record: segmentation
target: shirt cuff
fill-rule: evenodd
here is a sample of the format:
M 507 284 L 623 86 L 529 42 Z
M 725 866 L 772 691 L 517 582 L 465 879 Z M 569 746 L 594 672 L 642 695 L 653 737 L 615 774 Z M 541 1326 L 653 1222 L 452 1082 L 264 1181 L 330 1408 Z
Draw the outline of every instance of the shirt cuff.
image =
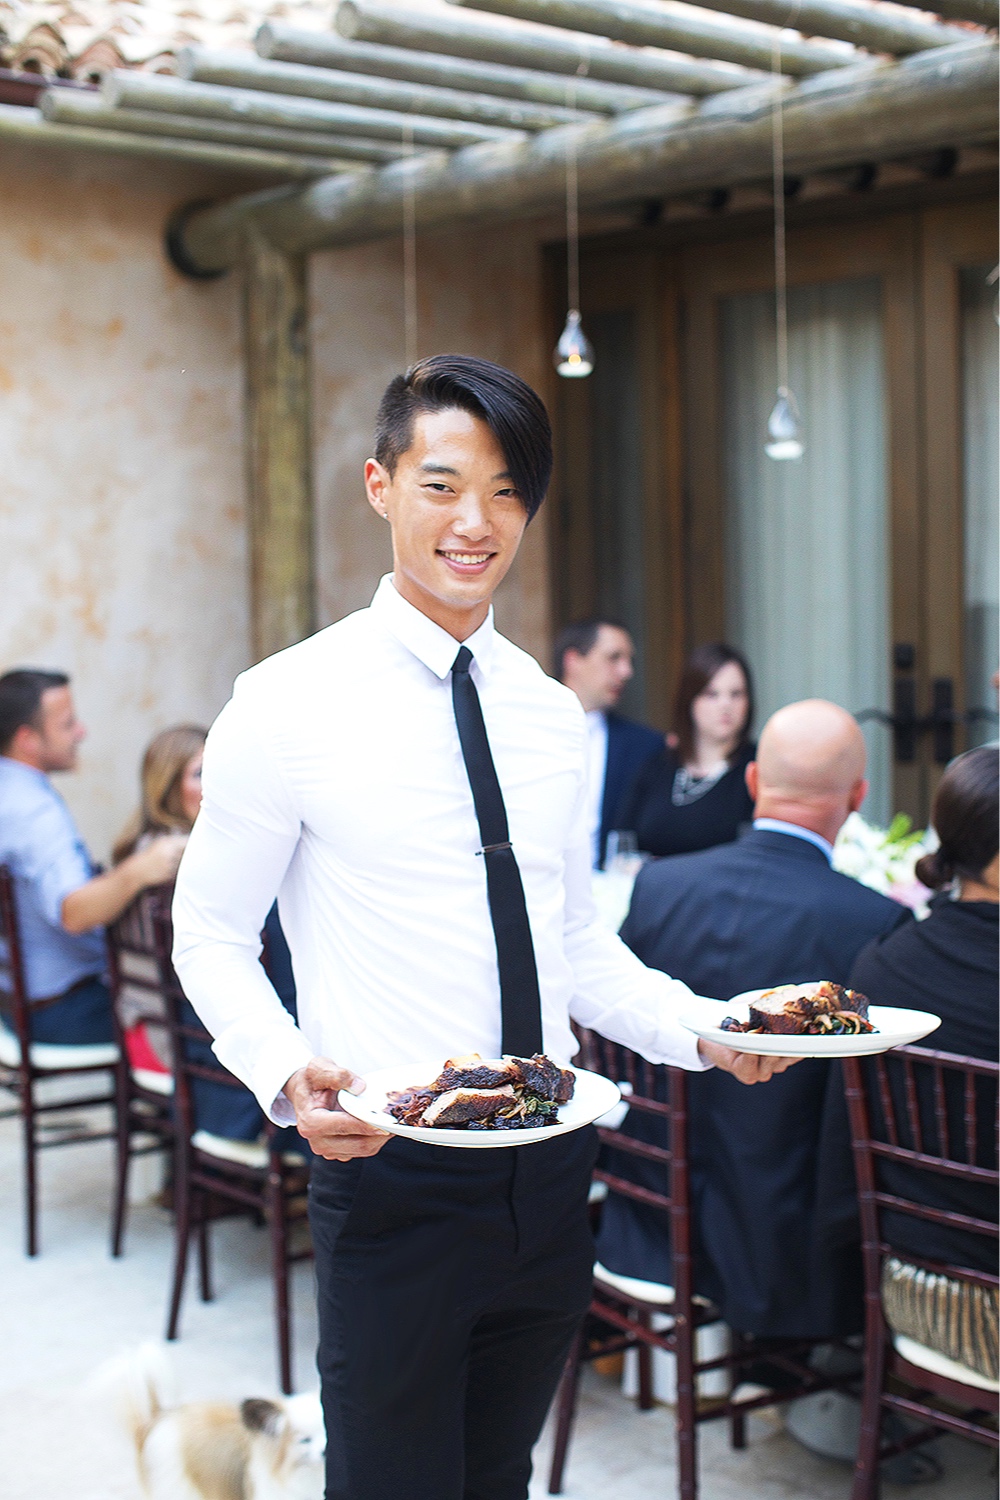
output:
M 699 1038 L 678 1022 L 670 1031 L 662 1034 L 660 1043 L 663 1054 L 663 1060 L 667 1065 L 680 1067 L 688 1071 L 699 1072 L 711 1069 L 714 1065 L 704 1059 L 698 1050 Z
M 316 1054 L 300 1031 L 294 1030 L 281 1035 L 268 1045 L 266 1056 L 256 1063 L 252 1072 L 251 1087 L 265 1113 L 275 1124 L 283 1126 L 296 1123 L 295 1110 L 284 1091 L 284 1085 L 295 1072 L 309 1063 Z

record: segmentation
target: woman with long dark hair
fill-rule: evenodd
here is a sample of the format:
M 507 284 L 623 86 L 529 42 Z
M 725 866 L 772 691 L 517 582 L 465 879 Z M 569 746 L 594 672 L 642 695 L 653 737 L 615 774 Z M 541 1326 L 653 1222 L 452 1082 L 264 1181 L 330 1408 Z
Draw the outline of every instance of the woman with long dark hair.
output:
M 750 667 L 740 652 L 720 642 L 698 646 L 687 658 L 675 695 L 673 716 L 674 730 L 664 750 L 644 767 L 621 807 L 615 826 L 635 832 L 640 850 L 656 856 L 686 853 L 733 841 L 752 817 L 753 805 L 745 784 L 745 770 L 755 751 L 749 737 L 753 711 Z

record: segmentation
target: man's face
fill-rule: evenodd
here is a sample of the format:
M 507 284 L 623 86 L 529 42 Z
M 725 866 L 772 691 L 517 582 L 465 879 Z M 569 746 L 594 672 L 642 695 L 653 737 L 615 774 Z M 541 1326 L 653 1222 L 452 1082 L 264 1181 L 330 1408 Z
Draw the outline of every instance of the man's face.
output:
M 527 511 L 510 475 L 501 447 L 485 422 L 462 409 L 450 409 L 416 416 L 410 447 L 399 459 L 393 476 L 373 458 L 366 463 L 365 480 L 370 504 L 391 523 L 395 588 L 404 598 L 461 641 L 474 632 L 486 617 L 492 595 L 512 564 L 527 522 Z
M 30 730 L 34 737 L 33 746 L 37 768 L 47 773 L 72 770 L 76 768 L 78 747 L 87 732 L 76 716 L 71 691 L 67 685 L 45 689 L 41 698 L 38 725 Z
M 609 710 L 617 704 L 626 685 L 633 675 L 634 645 L 626 630 L 604 623 L 599 627 L 596 639 L 590 651 L 584 655 L 573 650 L 567 651 L 564 660 L 564 682 L 576 692 L 585 710 Z

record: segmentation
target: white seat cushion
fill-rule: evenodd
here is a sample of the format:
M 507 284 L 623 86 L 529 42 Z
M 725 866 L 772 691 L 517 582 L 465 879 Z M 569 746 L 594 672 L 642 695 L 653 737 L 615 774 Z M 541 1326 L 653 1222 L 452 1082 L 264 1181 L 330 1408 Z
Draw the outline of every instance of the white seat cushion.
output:
M 594 1279 L 608 1286 L 613 1291 L 617 1291 L 630 1298 L 647 1303 L 652 1306 L 663 1307 L 672 1306 L 675 1299 L 674 1289 L 669 1286 L 623 1275 L 609 1271 L 598 1262 L 594 1265 Z
M 194 1148 L 221 1160 L 225 1160 L 248 1167 L 263 1170 L 268 1166 L 268 1149 L 258 1142 L 240 1140 L 218 1136 L 203 1130 L 198 1130 L 191 1136 L 191 1143 Z
M 41 1070 L 106 1066 L 112 1066 L 118 1061 L 118 1047 L 114 1043 L 96 1044 L 67 1044 L 33 1043 L 30 1049 L 31 1064 Z M 0 1064 L 10 1068 L 18 1067 L 22 1058 L 18 1039 L 4 1027 L 0 1027 Z
M 894 1335 L 893 1344 L 898 1355 L 910 1363 L 931 1373 L 991 1392 L 1000 1392 L 1000 1383 L 993 1381 L 968 1367 L 903 1335 Z
M 130 1074 L 138 1087 L 166 1096 L 171 1096 L 174 1092 L 174 1080 L 171 1074 L 150 1069 L 132 1068 Z

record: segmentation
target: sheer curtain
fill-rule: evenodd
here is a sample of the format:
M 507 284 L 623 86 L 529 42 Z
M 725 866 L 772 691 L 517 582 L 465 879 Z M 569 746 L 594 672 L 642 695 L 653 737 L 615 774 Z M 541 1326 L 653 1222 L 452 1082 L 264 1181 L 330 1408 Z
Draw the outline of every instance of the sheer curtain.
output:
M 877 280 L 850 280 L 789 291 L 790 382 L 800 404 L 806 450 L 800 461 L 775 462 L 764 454 L 767 418 L 775 397 L 774 302 L 770 292 L 726 298 L 722 312 L 726 510 L 727 627 L 731 640 L 746 652 L 754 671 L 758 705 L 757 728 L 776 707 L 803 697 L 826 697 L 855 712 L 874 707 L 889 710 L 889 568 L 881 301 Z M 888 729 L 871 722 L 865 725 L 872 788 L 863 813 L 883 824 L 891 818 L 891 741 Z
M 990 680 L 998 664 L 1000 621 L 1000 489 L 998 398 L 998 329 L 994 314 L 998 289 L 986 283 L 990 266 L 963 268 L 961 279 L 963 383 L 966 705 L 985 713 L 970 724 L 968 744 L 975 745 L 994 739 L 997 733 L 997 697 Z

